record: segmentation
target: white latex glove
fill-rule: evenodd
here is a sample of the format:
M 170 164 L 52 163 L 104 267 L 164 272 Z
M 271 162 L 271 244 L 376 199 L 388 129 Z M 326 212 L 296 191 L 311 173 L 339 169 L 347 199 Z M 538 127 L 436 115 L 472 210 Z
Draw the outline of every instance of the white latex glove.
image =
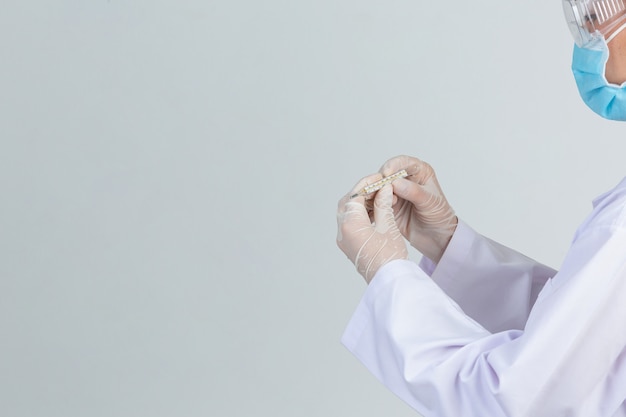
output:
M 390 184 L 384 187 L 375 194 L 373 208 L 373 222 L 365 206 L 365 197 L 360 196 L 351 199 L 350 195 L 379 179 L 381 175 L 377 174 L 362 179 L 352 191 L 339 201 L 337 216 L 338 228 L 337 243 L 339 247 L 355 265 L 358 271 L 365 279 L 368 284 L 381 266 L 393 260 L 400 259 L 407 259 L 408 255 L 406 244 L 394 221 L 394 215 L 392 207 L 393 193 Z
M 398 156 L 387 161 L 381 168 L 379 172 L 385 177 L 405 168 L 409 176 L 405 178 L 399 178 L 392 183 L 394 195 L 398 198 L 393 206 L 396 223 L 401 233 L 417 250 L 436 263 L 440 260 L 458 224 L 458 219 L 445 197 L 438 182 L 433 169 L 430 165 L 416 158 L 408 156 Z

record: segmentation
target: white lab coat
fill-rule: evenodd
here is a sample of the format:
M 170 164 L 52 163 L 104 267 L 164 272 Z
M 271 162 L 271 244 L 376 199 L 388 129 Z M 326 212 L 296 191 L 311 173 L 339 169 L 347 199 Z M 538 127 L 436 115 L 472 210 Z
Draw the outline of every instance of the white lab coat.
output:
M 461 221 L 438 266 L 424 259 L 420 266 L 410 261 L 396 260 L 382 267 L 369 285 L 342 338 L 342 343 L 379 379 L 393 392 L 426 417 L 626 417 L 626 227 L 626 178 L 617 187 L 594 200 L 593 211 L 576 232 L 572 245 L 558 273 L 512 250 L 481 236 Z

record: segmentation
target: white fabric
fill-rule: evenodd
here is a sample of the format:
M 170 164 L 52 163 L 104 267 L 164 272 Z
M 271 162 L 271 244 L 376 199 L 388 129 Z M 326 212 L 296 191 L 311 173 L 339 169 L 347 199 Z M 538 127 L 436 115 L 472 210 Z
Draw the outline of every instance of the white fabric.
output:
M 611 417 L 626 416 L 626 226 L 626 178 L 613 190 L 594 200 L 594 210 L 577 231 L 570 249 L 558 273 L 516 252 L 479 235 L 461 222 L 443 257 L 436 267 L 426 259 L 420 267 L 411 261 L 397 260 L 383 266 L 368 287 L 342 338 L 344 345 L 378 378 L 393 392 L 426 417 Z

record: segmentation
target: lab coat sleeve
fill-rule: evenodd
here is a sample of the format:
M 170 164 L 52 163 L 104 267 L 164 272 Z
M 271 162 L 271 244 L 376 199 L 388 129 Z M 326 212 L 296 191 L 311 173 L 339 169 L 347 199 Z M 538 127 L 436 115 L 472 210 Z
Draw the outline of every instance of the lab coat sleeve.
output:
M 383 266 L 371 282 L 343 336 L 342 342 L 365 366 L 393 392 L 426 417 L 555 417 L 607 417 L 615 415 L 623 401 L 626 390 L 626 357 L 622 353 L 626 345 L 626 259 L 626 229 L 606 216 L 597 219 L 593 219 L 580 230 L 559 272 L 542 288 L 523 331 L 515 329 L 492 333 L 471 318 L 421 269 L 411 261 L 397 260 Z
M 522 329 L 539 292 L 547 280 L 555 275 L 556 271 L 488 238 L 477 233 L 460 219 L 456 231 L 439 263 L 435 264 L 427 258 L 422 259 L 420 266 L 444 292 L 458 303 L 464 312 L 492 332 L 509 329 Z

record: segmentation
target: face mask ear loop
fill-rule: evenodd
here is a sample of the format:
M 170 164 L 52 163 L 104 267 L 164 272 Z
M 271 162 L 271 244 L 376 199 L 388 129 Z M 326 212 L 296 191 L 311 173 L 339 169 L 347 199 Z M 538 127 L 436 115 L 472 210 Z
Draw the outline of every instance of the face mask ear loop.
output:
M 609 36 L 606 40 L 607 45 L 611 40 L 613 40 L 625 27 L 626 29 L 626 23 L 623 23 L 620 27 Z

